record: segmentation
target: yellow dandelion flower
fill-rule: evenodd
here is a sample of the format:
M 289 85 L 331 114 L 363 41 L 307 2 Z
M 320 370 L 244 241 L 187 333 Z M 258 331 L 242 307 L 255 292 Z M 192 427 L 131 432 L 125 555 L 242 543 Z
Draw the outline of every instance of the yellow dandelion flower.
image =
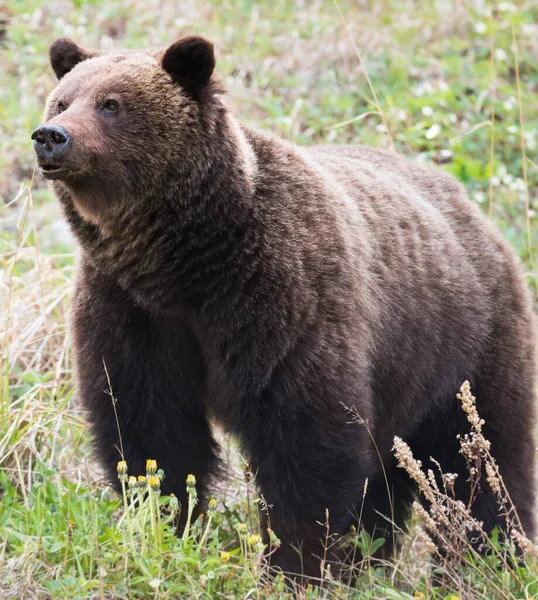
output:
M 417 599 L 424 600 L 425 597 L 423 593 L 421 592 L 415 592 L 414 594 L 414 598 Z
M 157 464 L 156 460 L 152 459 L 148 459 L 146 462 L 146 472 L 147 476 L 154 475 L 157 471 Z
M 261 543 L 262 541 L 261 536 L 257 534 L 253 534 L 249 536 L 248 541 L 251 546 L 254 546 Z
M 160 488 L 160 479 L 157 477 L 151 477 L 148 479 L 148 483 L 151 489 L 154 490 L 159 490 Z
M 230 554 L 227 552 L 224 551 L 220 553 L 220 559 L 222 564 L 226 564 L 230 559 Z

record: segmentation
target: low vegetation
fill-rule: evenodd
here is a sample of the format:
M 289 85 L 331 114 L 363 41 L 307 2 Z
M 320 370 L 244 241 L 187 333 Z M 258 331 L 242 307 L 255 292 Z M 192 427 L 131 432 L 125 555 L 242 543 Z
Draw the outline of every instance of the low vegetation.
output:
M 450 476 L 424 473 L 404 443 L 395 441 L 395 454 L 432 506 L 415 505 L 416 526 L 400 534 L 402 549 L 394 560 L 372 560 L 382 541 L 352 530 L 343 542 L 361 559 L 354 582 L 336 580 L 334 569 L 320 569 L 319 587 L 299 585 L 293 593 L 271 568 L 271 554 L 278 543 L 278 530 L 267 547 L 261 541 L 258 515 L 266 508 L 256 492 L 255 481 L 231 440 L 223 444 L 230 463 L 228 479 L 220 484 L 206 514 L 192 523 L 181 539 L 172 530 L 179 508 L 174 499 L 160 496 L 161 473 L 148 455 L 148 473 L 131 473 L 118 456 L 123 498 L 110 491 L 93 459 L 87 428 L 73 389 L 73 369 L 68 330 L 68 307 L 74 268 L 74 247 L 55 202 L 36 172 L 29 134 L 40 121 L 44 101 L 54 82 L 47 60 L 47 43 L 66 34 L 82 45 L 139 47 L 166 43 L 187 33 L 200 33 L 216 41 L 218 67 L 243 122 L 272 130 L 299 143 L 358 143 L 392 148 L 446 168 L 465 184 L 471 198 L 490 214 L 524 261 L 530 286 L 536 295 L 535 241 L 538 237 L 538 161 L 535 154 L 538 141 L 538 6 L 533 1 L 499 2 L 456 0 L 435 3 L 282 0 L 266 3 L 249 0 L 200 2 L 92 0 L 8 0 L 0 6 L 0 236 L 0 467 L 0 598 L 118 598 L 292 598 L 358 598 L 520 599 L 538 596 L 537 549 L 520 528 L 494 461 L 495 449 L 484 440 L 469 387 L 462 387 L 461 400 L 469 418 L 469 437 L 460 441 L 470 466 L 469 485 L 476 491 L 478 473 L 487 473 L 479 483 L 499 490 L 512 535 L 510 544 L 483 536 L 467 509 L 452 498 Z M 192 507 L 196 500 L 195 475 L 186 482 Z M 476 553 L 481 544 L 489 551 Z

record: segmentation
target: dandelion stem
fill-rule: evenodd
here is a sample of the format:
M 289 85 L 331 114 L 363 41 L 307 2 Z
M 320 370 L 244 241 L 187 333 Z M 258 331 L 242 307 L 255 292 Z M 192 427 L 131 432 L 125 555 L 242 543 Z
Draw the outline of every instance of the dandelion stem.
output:
M 157 520 L 157 538 L 158 550 L 162 552 L 162 530 L 161 511 L 159 506 L 159 502 L 160 490 L 152 491 L 155 496 L 155 501 Z
M 142 488 L 138 487 L 137 492 L 138 501 L 139 521 L 139 527 L 141 540 L 142 554 L 145 555 L 147 549 L 146 544 L 144 522 L 145 524 L 144 512 L 145 514 L 144 497 Z
M 200 541 L 200 549 L 203 550 L 208 537 L 213 516 L 211 513 L 208 513 L 207 525 L 206 526 L 204 532 Z
M 188 506 L 187 519 L 185 527 L 182 538 L 184 542 L 188 539 L 192 516 L 194 508 L 195 503 L 191 494 L 189 494 L 188 502 Z
M 148 500 L 150 508 L 151 526 L 152 534 L 154 542 L 156 539 L 156 520 L 155 509 L 154 505 L 153 492 L 148 485 Z
M 127 521 L 127 527 L 129 536 L 129 540 L 131 544 L 131 548 L 133 551 L 135 546 L 134 543 L 134 537 L 132 527 L 132 521 L 129 509 L 129 505 L 128 503 L 126 486 L 124 477 L 120 478 L 121 483 L 125 517 Z

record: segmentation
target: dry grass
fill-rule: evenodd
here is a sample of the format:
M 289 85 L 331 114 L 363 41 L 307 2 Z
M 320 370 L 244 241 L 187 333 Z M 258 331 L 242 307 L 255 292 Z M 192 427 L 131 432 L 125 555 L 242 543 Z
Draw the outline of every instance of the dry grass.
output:
M 512 591 L 492 564 L 492 555 L 502 566 L 502 571 L 507 573 L 520 587 L 524 587 L 516 566 L 519 561 L 525 560 L 528 568 L 538 578 L 537 548 L 527 537 L 496 462 L 491 453 L 490 443 L 484 436 L 482 430 L 484 422 L 478 415 L 468 381 L 464 382 L 457 397 L 461 402 L 472 430 L 460 438 L 460 451 L 466 461 L 469 474 L 468 484 L 470 489 L 469 501 L 465 504 L 455 497 L 454 486 L 457 475 L 439 471 L 442 487 L 433 471 L 424 472 L 421 462 L 413 457 L 412 450 L 402 439 L 395 437 L 393 450 L 400 468 L 405 469 L 409 475 L 418 485 L 420 493 L 427 502 L 428 508 L 415 501 L 413 507 L 420 524 L 417 534 L 442 568 L 442 577 L 457 583 L 460 589 L 465 589 L 463 565 L 482 574 L 502 597 L 513 598 Z M 506 529 L 519 549 L 520 557 L 515 556 L 514 548 L 503 547 L 483 530 L 483 524 L 473 517 L 471 510 L 480 488 L 487 484 L 494 493 L 499 504 L 500 513 L 505 519 Z

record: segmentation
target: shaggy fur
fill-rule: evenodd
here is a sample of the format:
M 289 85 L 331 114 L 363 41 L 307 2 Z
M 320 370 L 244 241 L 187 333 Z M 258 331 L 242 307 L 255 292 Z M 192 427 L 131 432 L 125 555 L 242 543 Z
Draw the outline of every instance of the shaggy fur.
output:
M 64 39 L 53 43 L 50 62 L 61 80 L 49 98 L 44 122 L 63 126 L 72 139 L 60 173 L 45 169 L 80 246 L 73 319 L 79 397 L 89 412 L 99 458 L 115 483 L 118 436 L 103 363 L 109 371 L 130 472 L 142 472 L 145 458 L 155 458 L 165 471 L 164 490 L 185 499 L 185 475 L 195 473 L 202 497 L 218 467 L 218 450 L 208 422 L 215 420 L 236 436 L 250 457 L 258 485 L 270 508 L 269 522 L 283 543 L 274 560 L 287 571 L 318 575 L 326 508 L 332 533 L 344 534 L 362 510 L 362 526 L 387 533 L 389 523 L 377 513 L 388 515 L 402 526 L 414 487 L 390 456 L 394 434 L 404 438 L 426 465 L 431 455 L 439 460 L 445 472 L 458 472 L 459 494 L 465 498 L 466 469 L 455 436 L 469 430 L 455 394 L 464 380 L 469 379 L 495 456 L 528 535 L 534 536 L 534 328 L 530 301 L 515 254 L 466 197 L 464 190 L 448 174 L 418 165 L 395 154 L 359 146 L 332 146 L 303 149 L 239 125 L 221 100 L 222 91 L 213 78 L 213 47 L 201 38 L 185 38 L 165 51 L 129 52 L 97 56 Z M 487 530 L 504 524 L 491 490 L 484 485 L 473 510 Z M 355 409 L 365 424 L 355 424 L 346 407 Z M 120 102 L 117 112 L 106 110 L 108 98 Z M 366 477 L 370 483 L 363 507 L 363 491 Z M 388 476 L 389 498 L 380 460 Z

